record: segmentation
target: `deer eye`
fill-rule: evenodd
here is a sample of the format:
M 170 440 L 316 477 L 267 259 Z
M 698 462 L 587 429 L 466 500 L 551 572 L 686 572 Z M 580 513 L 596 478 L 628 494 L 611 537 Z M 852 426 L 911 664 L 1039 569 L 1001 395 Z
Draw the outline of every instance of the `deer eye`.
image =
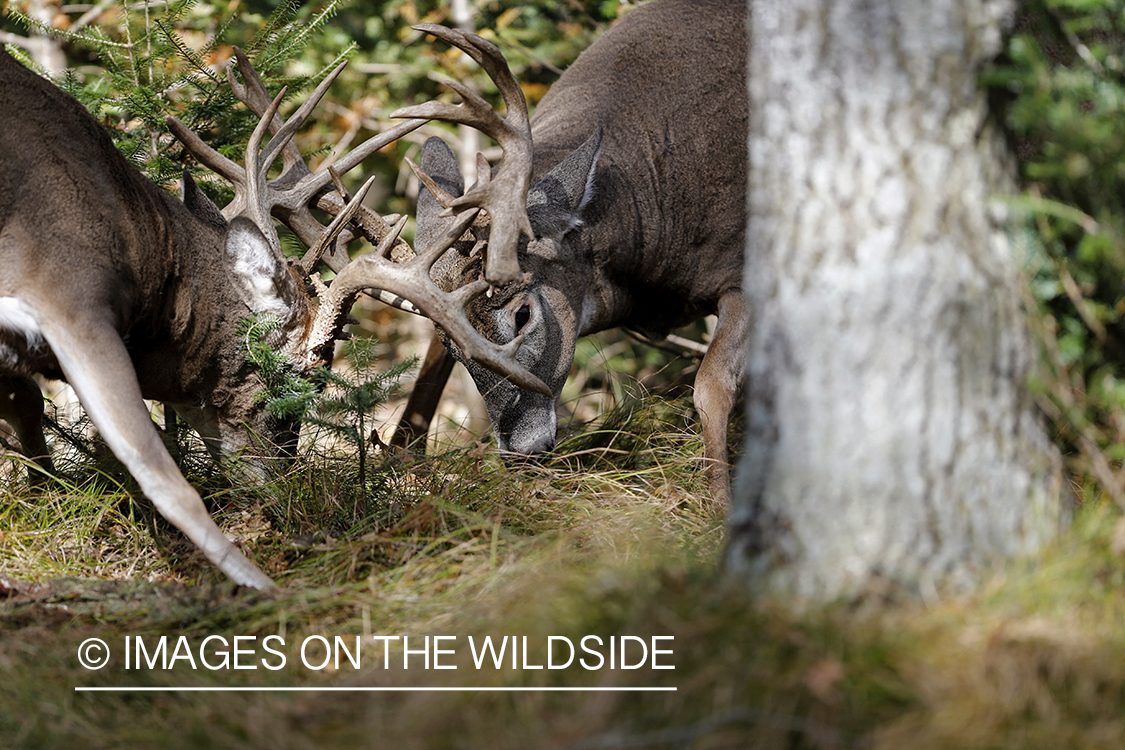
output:
M 516 333 L 518 334 L 529 321 L 531 313 L 529 305 L 525 302 L 517 311 L 515 315 L 515 321 Z

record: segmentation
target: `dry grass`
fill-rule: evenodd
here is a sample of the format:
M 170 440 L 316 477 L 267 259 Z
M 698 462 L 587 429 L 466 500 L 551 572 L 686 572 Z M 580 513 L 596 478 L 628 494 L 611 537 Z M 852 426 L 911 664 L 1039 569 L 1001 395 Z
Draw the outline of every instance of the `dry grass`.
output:
M 567 439 L 562 457 L 541 467 L 507 467 L 485 445 L 475 445 L 407 464 L 388 459 L 377 467 L 370 493 L 358 494 L 350 461 L 313 455 L 277 484 L 251 492 L 230 488 L 203 469 L 191 477 L 221 503 L 218 519 L 284 587 L 271 594 L 235 591 L 108 472 L 36 497 L 10 486 L 3 502 L 0 590 L 0 735 L 9 747 L 143 747 L 654 748 L 1039 748 L 1122 747 L 1125 729 L 1125 563 L 1114 549 L 1115 514 L 1091 503 L 1069 535 L 1041 556 L 994 573 L 988 585 L 972 596 L 923 602 L 862 601 L 799 609 L 784 601 L 750 600 L 720 574 L 723 514 L 703 500 L 699 447 L 687 401 L 650 398 L 615 410 L 599 425 Z M 672 636 L 674 670 L 475 668 L 466 642 L 487 635 L 528 637 L 530 666 L 544 663 L 547 637 Z M 283 636 L 288 664 L 281 670 L 192 669 L 182 660 L 169 669 L 123 669 L 124 637 L 162 637 L 198 645 L 208 636 Z M 193 692 L 77 693 L 75 686 L 153 687 L 677 687 L 676 692 Z M 455 636 L 449 670 L 403 668 L 399 649 L 385 670 L 375 636 Z M 362 638 L 364 668 L 308 669 L 300 664 L 299 643 L 314 635 Z M 77 647 L 88 637 L 104 638 L 116 657 L 103 671 L 80 668 Z

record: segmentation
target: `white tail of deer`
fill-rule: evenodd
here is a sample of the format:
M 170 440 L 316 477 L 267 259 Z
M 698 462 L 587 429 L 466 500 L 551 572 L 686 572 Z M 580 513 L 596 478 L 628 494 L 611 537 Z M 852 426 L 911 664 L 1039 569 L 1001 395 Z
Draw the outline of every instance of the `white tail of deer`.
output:
M 256 443 L 281 454 L 294 442 L 299 425 L 273 419 L 254 398 L 261 386 L 238 337 L 240 323 L 253 313 L 273 314 L 280 322 L 270 343 L 288 354 L 293 370 L 304 371 L 328 361 L 352 299 L 363 288 L 406 300 L 439 323 L 466 349 L 532 391 L 547 388 L 513 359 L 513 346 L 500 347 L 484 339 L 468 323 L 463 308 L 486 286 L 483 282 L 445 293 L 430 280 L 429 269 L 457 237 L 436 243 L 407 264 L 393 263 L 385 257 L 401 229 L 333 192 L 331 175 L 310 172 L 290 140 L 332 80 L 331 75 L 287 123 L 276 114 L 281 95 L 271 101 L 243 54 L 237 56 L 244 83 L 230 77 L 238 96 L 262 119 L 248 147 L 245 167 L 224 159 L 179 123 L 170 122 L 175 132 L 204 163 L 236 184 L 236 200 L 221 213 L 185 175 L 183 202 L 160 190 L 120 155 L 100 125 L 74 100 L 0 50 L 0 373 L 0 415 L 14 426 L 23 449 L 51 472 L 41 426 L 43 398 L 31 374 L 67 379 L 100 433 L 162 515 L 186 534 L 211 562 L 237 583 L 258 588 L 272 586 L 271 580 L 224 536 L 161 442 L 141 398 L 156 399 L 174 407 L 217 451 L 234 452 Z M 344 242 L 361 233 L 380 247 L 344 269 L 319 305 L 308 296 L 304 277 L 321 252 L 335 269 L 347 262 Z M 313 251 L 302 263 L 290 265 L 282 255 L 271 217 L 285 221 Z M 422 123 L 404 123 L 357 148 L 336 167 L 341 171 Z M 327 233 L 308 210 L 315 205 L 345 216 Z M 280 153 L 285 173 L 271 182 L 266 171 Z M 275 136 L 262 148 L 268 129 Z

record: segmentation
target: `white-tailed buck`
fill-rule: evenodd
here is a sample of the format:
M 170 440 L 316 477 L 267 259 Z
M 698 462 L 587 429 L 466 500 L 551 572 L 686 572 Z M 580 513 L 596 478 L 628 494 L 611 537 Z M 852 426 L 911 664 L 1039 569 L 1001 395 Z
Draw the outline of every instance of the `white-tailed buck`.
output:
M 524 338 L 516 357 L 551 388 L 552 395 L 531 394 L 471 361 L 451 342 L 452 355 L 466 363 L 486 403 L 501 451 L 530 456 L 552 450 L 555 444 L 557 400 L 571 368 L 577 337 L 614 327 L 627 327 L 657 338 L 699 317 L 716 313 L 719 321 L 696 379 L 695 404 L 701 416 L 709 485 L 717 497 L 728 496 L 727 425 L 743 375 L 744 351 L 749 319 L 741 291 L 747 178 L 746 4 L 744 0 L 662 0 L 634 9 L 585 51 L 549 90 L 528 125 L 526 110 L 513 113 L 509 96 L 507 121 L 472 108 L 462 112 L 436 102 L 400 111 L 396 116 L 428 117 L 472 125 L 505 144 L 505 165 L 462 198 L 463 183 L 453 153 L 437 138 L 426 143 L 419 170 L 428 186 L 419 193 L 418 240 L 442 236 L 451 215 L 469 206 L 486 207 L 492 222 L 480 222 L 434 267 L 440 284 L 449 290 L 483 277 L 497 286 L 490 296 L 477 298 L 466 310 L 477 329 L 498 343 Z M 463 37 L 423 26 L 418 27 L 456 44 Z M 414 435 L 408 414 L 399 430 Z M 487 267 L 477 250 L 488 241 Z M 513 275 L 517 247 L 522 276 Z
M 162 191 L 122 157 L 103 128 L 74 100 L 0 50 L 0 416 L 13 424 L 24 451 L 51 472 L 41 425 L 43 398 L 32 374 L 66 379 L 115 455 L 124 463 L 162 515 L 185 533 L 217 567 L 241 585 L 264 588 L 272 581 L 223 535 L 164 447 L 141 398 L 156 399 L 175 408 L 214 450 L 231 453 L 252 446 L 283 454 L 292 444 L 299 425 L 274 420 L 255 398 L 262 386 L 239 337 L 240 326 L 251 314 L 269 314 L 281 321 L 270 343 L 286 353 L 294 371 L 302 372 L 328 361 L 353 297 L 363 289 L 382 290 L 381 297 L 404 298 L 440 323 L 463 346 L 535 391 L 547 388 L 511 359 L 512 347 L 498 347 L 483 339 L 468 323 L 462 307 L 488 285 L 483 282 L 444 293 L 430 279 L 430 267 L 452 244 L 432 246 L 408 262 L 396 263 L 386 258 L 404 222 L 393 228 L 354 200 L 345 206 L 328 173 L 311 173 L 290 140 L 340 69 L 336 69 L 287 123 L 276 113 L 282 95 L 271 101 L 245 56 L 237 54 L 243 83 L 227 72 L 236 93 L 262 120 L 249 142 L 245 167 L 230 162 L 173 119 L 168 123 L 194 154 L 236 185 L 236 199 L 221 213 L 186 176 L 183 202 Z M 282 255 L 271 215 L 286 222 L 311 249 L 302 262 L 290 264 Z M 330 265 L 343 269 L 317 303 L 308 294 L 307 274 L 322 252 Z M 337 165 L 341 172 L 423 122 L 404 123 L 359 147 Z M 346 240 L 360 233 L 379 246 L 347 266 Z M 327 232 L 309 212 L 313 204 L 339 215 Z M 283 173 L 270 181 L 266 173 L 278 154 L 283 157 Z M 262 147 L 268 129 L 275 136 Z

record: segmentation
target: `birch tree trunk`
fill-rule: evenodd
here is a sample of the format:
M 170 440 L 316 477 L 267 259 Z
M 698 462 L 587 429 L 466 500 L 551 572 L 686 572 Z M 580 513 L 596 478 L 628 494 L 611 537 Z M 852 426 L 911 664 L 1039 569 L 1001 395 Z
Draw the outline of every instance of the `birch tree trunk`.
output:
M 755 0 L 750 3 L 750 188 L 745 287 L 754 322 L 748 353 L 748 438 L 732 506 L 728 566 L 758 587 L 813 598 L 846 597 L 884 579 L 922 594 L 949 580 L 970 582 L 985 562 L 1034 550 L 1055 533 L 1060 519 L 1060 471 L 1025 390 L 1030 348 L 1023 327 L 1017 271 L 1002 229 L 1003 211 L 992 197 L 1010 189 L 1001 143 L 989 124 L 976 75 L 999 49 L 1002 20 L 1013 4 L 1007 0 Z

